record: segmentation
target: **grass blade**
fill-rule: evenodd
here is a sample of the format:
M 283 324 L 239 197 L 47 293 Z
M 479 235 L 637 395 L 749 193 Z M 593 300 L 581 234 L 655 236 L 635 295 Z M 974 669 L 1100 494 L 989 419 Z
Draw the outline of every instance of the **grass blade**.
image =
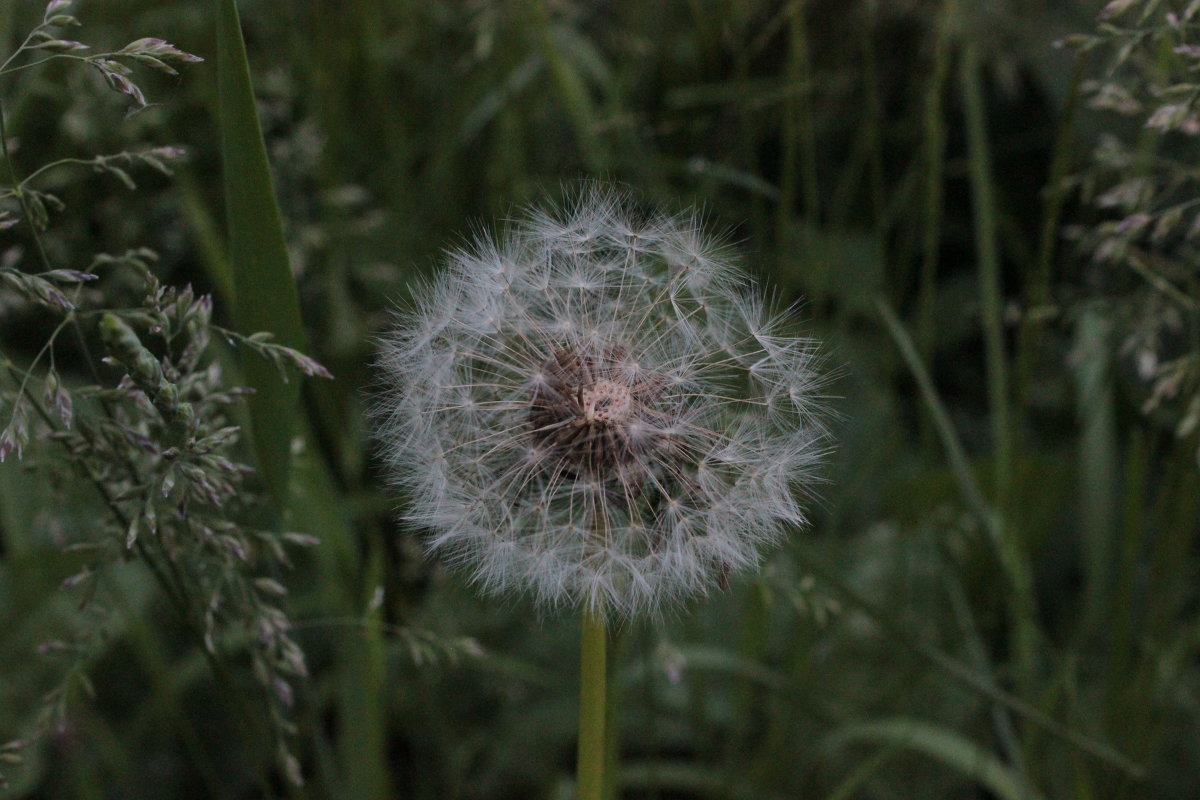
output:
M 1110 354 L 1116 350 L 1109 320 L 1099 309 L 1088 308 L 1080 315 L 1076 329 L 1073 363 L 1077 388 L 1077 407 L 1081 428 L 1079 447 L 1080 532 L 1085 582 L 1083 610 L 1084 630 L 1091 632 L 1106 624 L 1112 611 L 1112 557 L 1115 550 L 1120 496 L 1116 401 L 1113 394 Z
M 1007 360 L 1005 352 L 996 200 L 992 174 L 992 162 L 986 127 L 982 68 L 977 47 L 972 44 L 964 48 L 961 67 L 961 81 L 968 146 L 968 160 L 979 274 L 979 283 L 985 351 L 985 359 L 995 463 L 994 482 L 998 506 L 1003 509 L 1008 503 L 1013 461 Z
M 216 0 L 218 53 L 217 57 L 219 124 L 223 162 L 224 191 L 237 325 L 242 332 L 270 331 L 278 344 L 299 349 L 303 345 L 298 296 L 289 265 L 278 207 L 271 182 L 266 154 L 254 101 L 247 58 L 235 0 Z M 240 358 L 244 381 L 257 392 L 249 401 L 252 437 L 260 472 L 278 508 L 286 504 L 291 437 L 296 427 L 299 384 L 285 382 L 271 364 L 244 349 Z
M 991 700 L 1077 749 L 1111 765 L 1133 780 L 1142 780 L 1146 774 L 1145 768 L 1103 741 L 1064 725 L 1030 703 L 1006 691 L 984 675 L 950 655 L 910 634 L 903 625 L 847 584 L 838 572 L 817 556 L 812 548 L 799 541 L 794 546 L 805 568 L 835 591 L 842 600 L 868 616 L 888 639 L 914 652 L 944 673 L 978 694 Z
M 872 722 L 850 725 L 836 731 L 830 739 L 830 745 L 835 746 L 854 741 L 866 741 L 902 747 L 922 753 L 955 769 L 1003 800 L 1039 800 L 1042 796 L 1025 782 L 1019 774 L 981 746 L 958 733 L 942 726 L 908 718 L 893 718 Z
M 876 304 L 887 328 L 918 385 L 919 390 L 934 424 L 963 497 L 987 533 L 1010 584 L 1010 601 L 1014 616 L 1015 636 L 1024 664 L 1034 661 L 1036 607 L 1032 571 L 1022 546 L 1001 513 L 989 504 L 971 469 L 965 450 L 912 340 L 894 310 L 880 297 Z

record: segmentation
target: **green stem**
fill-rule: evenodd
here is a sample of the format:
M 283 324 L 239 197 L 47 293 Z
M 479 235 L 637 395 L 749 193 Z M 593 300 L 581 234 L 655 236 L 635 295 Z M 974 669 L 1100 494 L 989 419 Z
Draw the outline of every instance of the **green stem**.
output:
M 933 362 L 937 321 L 936 312 L 938 267 L 942 238 L 947 135 L 943 98 L 948 80 L 951 57 L 950 50 L 950 34 L 944 21 L 934 29 L 934 72 L 926 89 L 924 100 L 923 133 L 925 172 L 922 247 L 919 287 L 917 339 L 923 362 Z
M 785 68 L 786 93 L 782 126 L 782 163 L 780 173 L 780 201 L 777 207 L 777 235 L 781 274 L 786 274 L 792 269 L 796 243 L 794 230 L 797 187 L 799 183 L 803 220 L 807 235 L 811 235 L 816 226 L 820 208 L 820 198 L 817 174 L 817 151 L 812 109 L 813 77 L 805 15 L 805 1 L 797 0 L 783 12 L 788 18 L 787 32 L 789 52 Z M 824 285 L 819 274 L 813 283 L 821 291 Z M 819 272 L 824 267 L 819 262 L 814 265 Z
M 1005 351 L 996 199 L 992 178 L 992 162 L 987 132 L 982 70 L 978 49 L 970 44 L 964 47 L 960 74 L 967 134 L 969 171 L 974 213 L 974 236 L 978 258 L 980 300 L 985 348 L 985 361 L 994 452 L 994 482 L 997 507 L 1006 511 L 1011 478 L 1012 458 L 1007 360 Z
M 577 800 L 602 800 L 604 792 L 606 702 L 606 654 L 607 634 L 603 611 L 593 608 L 585 608 L 582 621 L 580 688 L 580 705 L 577 774 Z
M 998 213 L 992 174 L 993 166 L 988 141 L 982 65 L 977 45 L 968 44 L 963 48 L 960 79 L 966 126 L 969 169 L 979 276 L 980 301 L 985 352 L 985 363 L 994 453 L 993 474 L 995 521 L 1003 549 L 1002 554 L 1014 583 L 1015 603 L 1012 609 L 1011 635 L 1016 671 L 1016 685 L 1024 691 L 1031 686 L 1038 662 L 1035 600 L 1028 555 L 1019 530 L 1009 516 L 1012 494 L 1014 447 L 1009 374 L 1005 342 L 1003 302 L 998 237 Z

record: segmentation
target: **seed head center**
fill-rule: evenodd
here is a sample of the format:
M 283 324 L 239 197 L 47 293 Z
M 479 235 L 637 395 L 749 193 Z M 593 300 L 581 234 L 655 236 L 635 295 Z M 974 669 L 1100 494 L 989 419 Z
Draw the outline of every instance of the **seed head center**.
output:
M 600 379 L 590 386 L 582 389 L 579 395 L 581 416 L 578 420 L 578 424 L 620 424 L 626 422 L 632 416 L 633 398 L 628 387 L 609 379 Z
M 614 348 L 598 353 L 565 348 L 556 352 L 542 366 L 530 400 L 529 423 L 532 437 L 554 454 L 554 462 L 573 472 L 580 470 L 593 474 L 608 473 L 636 459 L 640 445 L 634 443 L 631 432 L 638 427 L 639 419 L 647 413 L 646 404 L 651 398 L 640 382 L 628 379 L 618 365 L 626 356 L 625 350 Z

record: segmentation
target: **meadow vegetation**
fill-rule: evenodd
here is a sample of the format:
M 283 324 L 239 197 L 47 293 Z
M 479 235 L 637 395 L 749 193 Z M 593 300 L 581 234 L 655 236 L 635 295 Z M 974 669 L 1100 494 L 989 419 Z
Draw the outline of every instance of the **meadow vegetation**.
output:
M 482 598 L 397 520 L 407 500 L 388 488 L 369 421 L 390 310 L 456 246 L 532 201 L 561 197 L 586 178 L 619 183 L 653 206 L 701 209 L 780 310 L 796 305 L 802 334 L 819 339 L 834 448 L 814 489 L 809 524 L 754 573 L 659 619 L 625 621 L 610 639 L 611 798 L 1193 798 L 1200 789 L 1200 222 L 1199 0 L 996 0 L 830 0 L 673 2 L 324 0 L 238 3 L 252 82 L 240 85 L 230 0 L 13 0 L 0 5 L 0 777 L 10 798 L 412 798 L 484 800 L 573 796 L 578 619 L 536 608 L 528 597 Z

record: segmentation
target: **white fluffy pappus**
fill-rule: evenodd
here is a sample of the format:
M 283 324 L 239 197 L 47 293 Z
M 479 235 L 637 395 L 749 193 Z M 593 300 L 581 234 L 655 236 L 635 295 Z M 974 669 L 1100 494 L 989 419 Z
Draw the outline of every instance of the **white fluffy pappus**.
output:
M 808 494 L 827 439 L 816 394 L 820 384 L 812 341 L 787 335 L 788 316 L 769 316 L 750 281 L 732 265 L 725 249 L 701 231 L 698 215 L 641 214 L 620 190 L 593 184 L 579 191 L 562 207 L 533 207 L 495 238 L 480 234 L 472 245 L 449 253 L 441 275 L 417 289 L 381 346 L 382 388 L 375 409 L 379 437 L 393 483 L 408 494 L 407 521 L 428 532 L 429 550 L 466 572 L 485 593 L 529 593 L 542 607 L 584 606 L 616 619 L 661 613 L 666 607 L 724 585 L 728 575 L 754 567 L 787 530 L 806 521 L 799 499 Z

